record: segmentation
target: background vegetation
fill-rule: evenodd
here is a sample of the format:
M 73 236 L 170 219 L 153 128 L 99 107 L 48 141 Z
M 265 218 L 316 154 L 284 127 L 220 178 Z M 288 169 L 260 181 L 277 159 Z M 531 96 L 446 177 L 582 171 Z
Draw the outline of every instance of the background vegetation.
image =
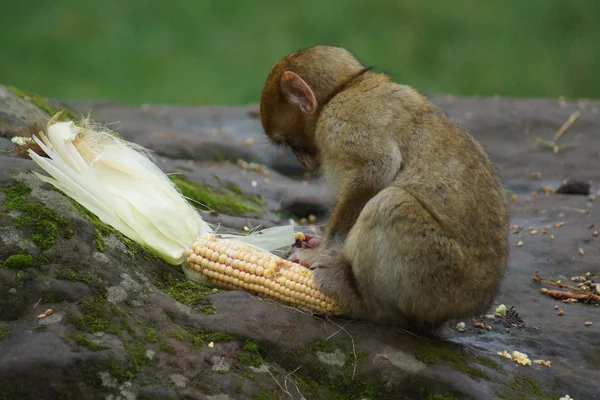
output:
M 130 103 L 241 104 L 257 101 L 266 75 L 275 61 L 293 50 L 317 44 L 342 45 L 356 52 L 362 60 L 425 92 L 470 95 L 600 97 L 600 0 L 306 0 L 302 1 L 248 0 L 119 0 L 24 0 L 3 2 L 0 14 L 0 83 L 13 85 L 51 97 L 66 98 L 106 98 Z

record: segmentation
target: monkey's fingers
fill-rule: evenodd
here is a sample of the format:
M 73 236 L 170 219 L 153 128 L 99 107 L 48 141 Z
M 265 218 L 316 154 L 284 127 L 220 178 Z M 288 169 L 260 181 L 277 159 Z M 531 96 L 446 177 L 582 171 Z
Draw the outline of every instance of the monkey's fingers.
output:
M 307 239 L 305 243 L 306 245 L 306 247 L 311 248 L 317 247 L 320 243 L 321 241 L 321 237 L 319 236 L 306 236 L 306 240 Z

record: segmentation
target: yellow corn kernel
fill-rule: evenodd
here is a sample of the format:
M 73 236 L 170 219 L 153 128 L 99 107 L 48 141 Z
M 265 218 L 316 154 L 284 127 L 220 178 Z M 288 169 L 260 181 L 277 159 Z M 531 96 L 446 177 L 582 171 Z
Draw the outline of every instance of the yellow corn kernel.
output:
M 317 289 L 311 270 L 301 265 L 281 258 L 266 251 L 258 249 L 237 241 L 217 238 L 213 234 L 199 238 L 186 253 L 188 267 L 207 278 L 216 287 L 249 291 L 254 294 L 274 299 L 301 308 L 324 314 L 340 314 L 340 310 L 333 300 Z

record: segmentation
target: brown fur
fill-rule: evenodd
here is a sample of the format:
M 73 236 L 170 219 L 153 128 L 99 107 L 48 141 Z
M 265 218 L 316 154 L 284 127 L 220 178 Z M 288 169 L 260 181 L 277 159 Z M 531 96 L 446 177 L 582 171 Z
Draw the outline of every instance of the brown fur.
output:
M 383 324 L 396 324 L 408 327 L 436 327 L 450 319 L 471 316 L 482 312 L 490 306 L 507 265 L 509 213 L 504 187 L 482 146 L 425 97 L 410 87 L 393 82 L 388 76 L 369 71 L 346 49 L 318 46 L 291 54 L 276 64 L 267 79 L 261 98 L 261 118 L 265 132 L 273 142 L 290 146 L 307 168 L 320 170 L 326 180 L 336 191 L 337 200 L 321 243 L 317 248 L 301 250 L 292 255 L 313 267 L 318 286 L 342 305 L 349 315 Z

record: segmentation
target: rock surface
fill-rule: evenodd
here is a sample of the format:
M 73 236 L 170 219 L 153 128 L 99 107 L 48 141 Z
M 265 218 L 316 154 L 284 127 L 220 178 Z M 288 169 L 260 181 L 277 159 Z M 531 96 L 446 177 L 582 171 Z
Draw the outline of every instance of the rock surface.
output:
M 375 326 L 357 321 L 325 320 L 240 292 L 215 292 L 186 280 L 181 272 L 157 259 L 89 215 L 60 193 L 35 178 L 30 171 L 39 170 L 32 161 L 12 156 L 10 138 L 27 123 L 65 106 L 0 86 L 0 153 L 0 399 L 322 399 L 558 399 L 566 394 L 575 399 L 600 399 L 600 367 L 596 348 L 600 330 L 600 306 L 580 303 L 566 304 L 540 293 L 541 284 L 531 279 L 537 270 L 544 278 L 568 282 L 572 276 L 600 272 L 600 238 L 592 233 L 600 228 L 600 201 L 585 195 L 545 194 L 544 187 L 558 188 L 565 178 L 600 181 L 600 102 L 563 103 L 553 100 L 484 99 L 433 97 L 453 117 L 484 143 L 513 196 L 512 223 L 524 227 L 511 235 L 511 264 L 496 303 L 515 307 L 519 316 L 480 319 L 492 329 L 477 329 L 467 320 L 465 333 L 456 332 L 457 320 L 449 323 L 442 339 L 421 338 L 395 329 Z M 322 224 L 331 201 L 327 190 L 315 179 L 302 180 L 302 170 L 289 152 L 278 153 L 266 145 L 257 119 L 251 115 L 255 106 L 238 108 L 128 107 L 111 103 L 68 103 L 74 113 L 91 111 L 94 118 L 107 123 L 126 138 L 154 150 L 166 171 L 182 173 L 177 182 L 196 200 L 213 210 L 204 217 L 229 228 L 272 226 L 315 215 Z M 558 128 L 579 108 L 581 115 L 558 142 L 567 145 L 556 154 L 537 138 L 550 140 Z M 526 352 L 532 360 L 550 360 L 553 366 L 521 366 L 496 354 L 502 350 Z M 37 319 L 47 309 L 53 310 L 48 317 Z M 555 305 L 565 311 L 558 317 Z M 590 192 L 598 196 L 598 184 Z

